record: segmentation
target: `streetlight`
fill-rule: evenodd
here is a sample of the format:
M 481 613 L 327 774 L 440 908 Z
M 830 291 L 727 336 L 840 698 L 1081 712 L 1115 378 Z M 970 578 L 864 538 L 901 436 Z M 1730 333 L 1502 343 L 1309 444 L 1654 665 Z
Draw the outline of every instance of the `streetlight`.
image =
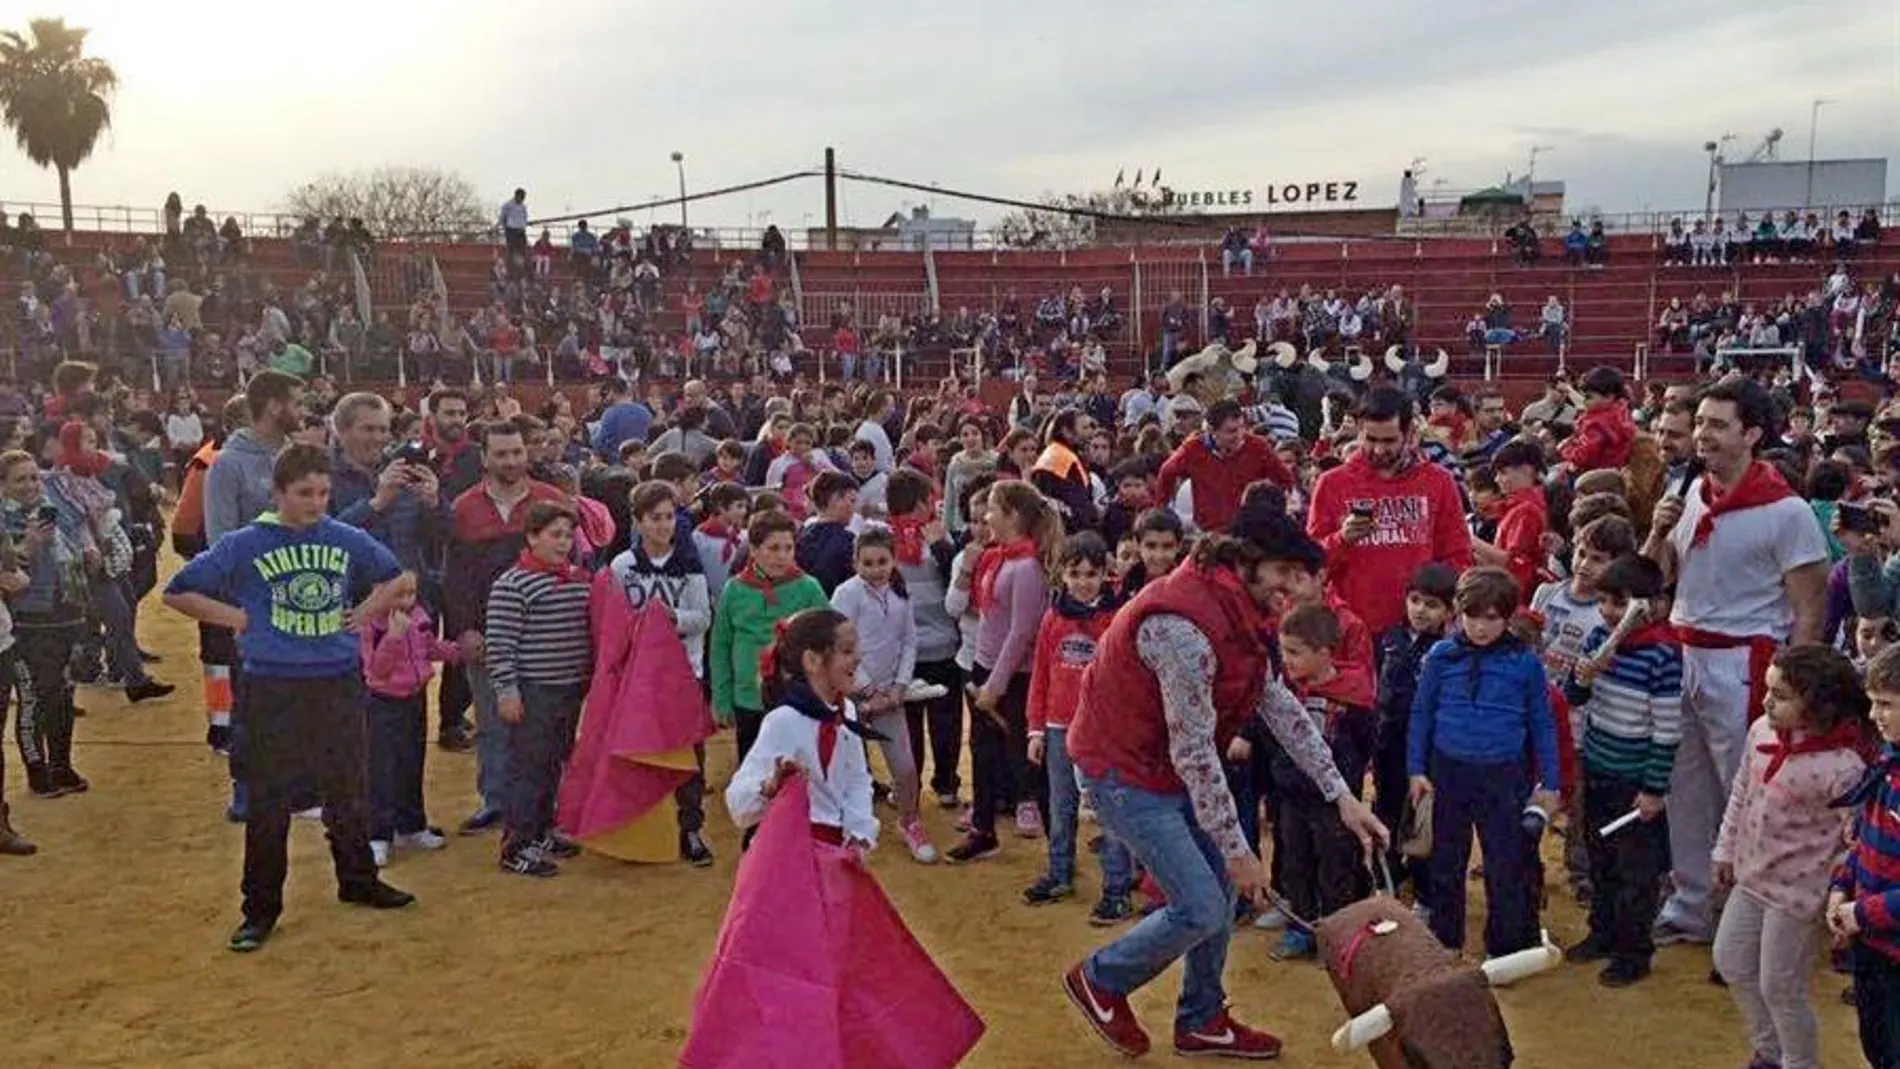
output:
M 687 228 L 686 182 L 683 163 L 685 155 L 681 152 L 676 150 L 670 154 L 671 161 L 675 163 L 678 174 L 680 203 L 681 226 L 683 230 Z
M 1806 195 L 1804 199 L 1804 208 L 1812 206 L 1813 194 L 1816 139 L 1819 112 L 1822 107 L 1835 101 L 1825 98 L 1816 98 L 1811 103 L 1810 135 L 1807 158 Z
M 1703 148 L 1709 155 L 1709 164 L 1705 203 L 1705 220 L 1713 217 L 1713 202 L 1717 185 L 1718 168 L 1724 162 L 1721 153 L 1724 146 L 1736 136 L 1732 134 L 1724 134 L 1720 139 L 1705 142 Z

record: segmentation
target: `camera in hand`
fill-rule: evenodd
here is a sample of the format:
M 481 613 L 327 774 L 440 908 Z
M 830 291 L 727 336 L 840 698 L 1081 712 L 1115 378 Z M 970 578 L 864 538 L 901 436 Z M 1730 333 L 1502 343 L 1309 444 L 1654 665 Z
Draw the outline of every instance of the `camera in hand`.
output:
M 428 447 L 421 442 L 406 441 L 396 450 L 395 459 L 397 463 L 420 466 L 427 466 L 431 460 Z
M 1880 513 L 1865 505 L 1842 501 L 1837 505 L 1837 512 L 1842 530 L 1850 532 L 1866 534 L 1877 533 L 1885 526 L 1884 519 Z
M 1350 507 L 1351 515 L 1358 518 L 1369 520 L 1373 518 L 1374 514 L 1373 506 L 1368 502 L 1355 502 Z
M 35 516 L 36 522 L 43 526 L 52 526 L 58 521 L 58 510 L 56 506 L 51 504 L 43 504 L 37 510 Z

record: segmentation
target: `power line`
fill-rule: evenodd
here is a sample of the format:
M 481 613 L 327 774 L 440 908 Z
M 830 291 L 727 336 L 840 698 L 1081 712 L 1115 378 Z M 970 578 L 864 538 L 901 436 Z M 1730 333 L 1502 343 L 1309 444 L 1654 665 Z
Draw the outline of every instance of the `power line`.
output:
M 682 197 L 676 196 L 633 204 L 533 219 L 528 222 L 530 227 L 658 209 L 736 194 L 773 186 L 805 178 L 822 177 L 823 172 L 819 170 L 801 170 L 766 179 L 692 193 Z

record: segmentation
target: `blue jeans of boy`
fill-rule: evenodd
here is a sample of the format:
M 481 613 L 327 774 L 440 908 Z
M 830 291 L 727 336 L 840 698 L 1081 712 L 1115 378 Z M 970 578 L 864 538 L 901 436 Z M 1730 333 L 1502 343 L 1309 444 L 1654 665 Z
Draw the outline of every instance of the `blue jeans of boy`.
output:
M 1066 728 L 1053 727 L 1046 729 L 1044 762 L 1049 784 L 1048 875 L 1059 883 L 1073 884 L 1081 791 L 1078 773 L 1066 751 Z M 1102 898 L 1124 897 L 1132 893 L 1134 882 L 1133 863 L 1127 848 L 1111 834 L 1105 834 L 1099 858 L 1102 871 Z
M 1210 838 L 1199 828 L 1187 793 L 1155 793 L 1129 785 L 1112 772 L 1102 778 L 1084 777 L 1100 823 L 1109 834 L 1124 843 L 1167 895 L 1167 905 L 1144 918 L 1124 935 L 1089 956 L 1082 965 L 1088 981 L 1110 994 L 1125 996 L 1150 982 L 1177 959 L 1184 959 L 1182 988 L 1176 1011 L 1176 1027 L 1199 1028 L 1210 1022 L 1226 1003 L 1222 979 L 1231 935 L 1236 892 L 1227 875 L 1223 856 Z
M 1528 761 L 1522 759 L 1494 764 L 1463 762 L 1436 751 L 1428 762 L 1432 784 L 1431 929 L 1443 944 L 1454 951 L 1462 949 L 1466 927 L 1466 878 L 1474 829 L 1482 851 L 1487 914 L 1484 936 L 1486 957 L 1496 957 L 1537 946 L 1541 938 L 1538 917 L 1539 872 L 1535 864 L 1537 843 L 1522 828 L 1522 812 L 1532 790 Z

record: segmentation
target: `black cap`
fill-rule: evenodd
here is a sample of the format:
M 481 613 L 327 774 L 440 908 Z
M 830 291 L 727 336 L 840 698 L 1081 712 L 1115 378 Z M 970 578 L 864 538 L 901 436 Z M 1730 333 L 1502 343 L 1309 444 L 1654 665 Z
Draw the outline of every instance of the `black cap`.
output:
M 1229 526 L 1227 534 L 1254 544 L 1269 560 L 1295 562 L 1315 571 L 1324 564 L 1325 552 L 1287 512 L 1285 496 L 1278 488 L 1266 483 L 1257 483 L 1248 488 L 1239 511 Z

